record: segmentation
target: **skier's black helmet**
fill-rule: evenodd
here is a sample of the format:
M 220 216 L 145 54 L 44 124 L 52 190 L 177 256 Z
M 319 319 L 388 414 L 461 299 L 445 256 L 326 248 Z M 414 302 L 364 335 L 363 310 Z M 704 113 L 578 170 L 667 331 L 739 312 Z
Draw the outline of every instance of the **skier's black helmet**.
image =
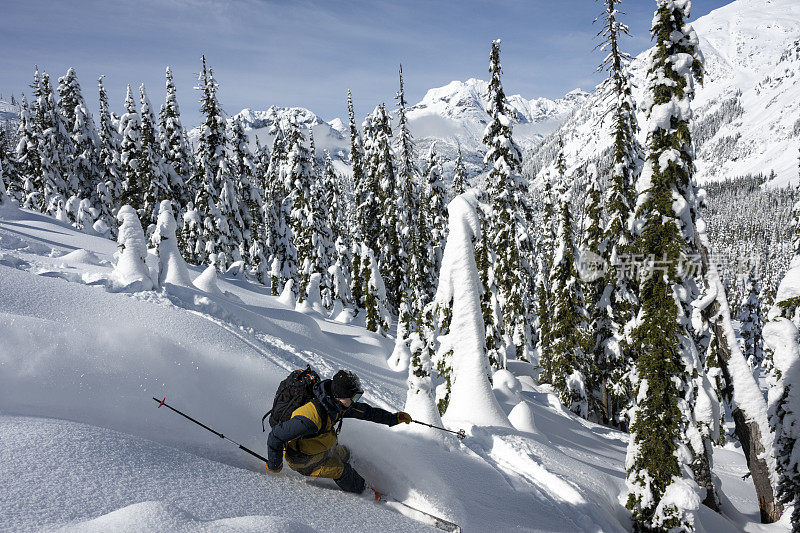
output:
M 331 390 L 332 395 L 336 398 L 351 398 L 357 394 L 362 394 L 364 392 L 359 379 L 354 373 L 348 370 L 339 370 L 332 379 Z

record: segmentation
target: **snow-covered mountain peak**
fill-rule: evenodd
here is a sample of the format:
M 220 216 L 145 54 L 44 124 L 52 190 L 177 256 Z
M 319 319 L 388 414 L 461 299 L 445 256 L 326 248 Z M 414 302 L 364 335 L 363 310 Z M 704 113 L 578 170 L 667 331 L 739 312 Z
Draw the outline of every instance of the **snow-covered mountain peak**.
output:
M 246 130 L 268 128 L 277 123 L 283 122 L 292 122 L 302 127 L 318 126 L 325 123 L 318 116 L 306 108 L 296 107 L 282 107 L 274 105 L 263 111 L 247 108 L 231 118 L 240 120 Z
M 774 185 L 784 185 L 797 179 L 797 144 L 800 137 L 800 7 L 798 0 L 737 0 L 695 20 L 689 20 L 697 33 L 703 57 L 704 83 L 697 86 L 694 102 L 693 139 L 696 145 L 698 180 L 703 182 L 752 174 L 777 175 Z M 610 133 L 598 135 L 599 130 L 608 133 L 609 123 L 601 119 L 605 109 L 598 94 L 594 94 L 562 127 L 560 133 L 567 143 L 566 154 L 569 163 L 575 165 L 601 156 L 611 143 Z M 639 122 L 643 129 L 646 124 L 646 78 L 651 50 L 646 50 L 633 60 L 631 67 L 635 87 L 634 95 L 639 105 Z M 527 163 L 529 171 L 537 172 L 551 163 L 555 156 L 555 138 L 549 138 Z

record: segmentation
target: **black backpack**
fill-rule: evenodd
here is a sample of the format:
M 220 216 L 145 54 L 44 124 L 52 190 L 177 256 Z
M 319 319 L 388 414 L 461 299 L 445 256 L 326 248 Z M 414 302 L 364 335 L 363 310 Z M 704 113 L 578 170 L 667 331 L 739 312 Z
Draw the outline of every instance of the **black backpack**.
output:
M 294 410 L 315 399 L 312 389 L 314 385 L 320 382 L 320 376 L 308 365 L 305 370 L 294 370 L 280 384 L 276 392 L 272 408 L 262 418 L 262 431 L 265 432 L 264 420 L 269 416 L 269 423 L 271 427 L 290 419 Z

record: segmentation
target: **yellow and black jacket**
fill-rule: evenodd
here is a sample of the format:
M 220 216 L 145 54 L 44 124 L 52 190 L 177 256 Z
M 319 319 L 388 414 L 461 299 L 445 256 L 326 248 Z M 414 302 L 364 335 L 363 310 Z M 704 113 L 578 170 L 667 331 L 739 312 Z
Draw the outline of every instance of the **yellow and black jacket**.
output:
M 278 470 L 282 464 L 285 449 L 287 458 L 314 455 L 325 452 L 337 444 L 338 436 L 336 425 L 341 423 L 343 418 L 356 418 L 392 426 L 399 424 L 398 415 L 362 402 L 355 402 L 347 409 L 330 395 L 331 380 L 324 380 L 313 387 L 314 398 L 294 411 L 290 419 L 274 426 L 267 439 L 269 466 L 272 470 Z

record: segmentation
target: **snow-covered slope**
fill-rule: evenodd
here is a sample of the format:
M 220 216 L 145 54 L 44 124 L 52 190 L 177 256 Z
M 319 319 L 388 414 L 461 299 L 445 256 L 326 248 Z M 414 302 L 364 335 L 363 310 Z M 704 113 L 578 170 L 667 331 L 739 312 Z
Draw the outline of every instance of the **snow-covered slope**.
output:
M 693 134 L 697 149 L 698 181 L 703 182 L 750 174 L 775 172 L 777 177 L 772 184 L 780 187 L 797 179 L 797 158 L 800 141 L 800 3 L 795 0 L 737 0 L 692 22 L 697 33 L 704 58 L 705 75 L 703 85 L 698 87 L 693 107 L 695 114 Z M 610 144 L 609 123 L 601 118 L 605 107 L 594 94 L 562 127 L 568 159 L 573 164 L 600 155 Z M 636 87 L 634 94 L 640 105 L 640 125 L 646 124 L 642 104 L 645 99 L 646 79 L 650 50 L 635 57 L 631 67 Z M 528 162 L 530 170 L 537 171 L 554 159 L 555 138 L 549 138 Z
M 406 392 L 405 375 L 391 372 L 385 363 L 393 343 L 355 324 L 343 325 L 314 312 L 300 312 L 267 295 L 264 287 L 222 276 L 214 295 L 192 287 L 167 286 L 163 291 L 119 293 L 108 282 L 115 259 L 116 243 L 83 234 L 40 214 L 5 207 L 0 213 L 0 510 L 0 530 L 28 531 L 64 526 L 73 531 L 100 530 L 196 531 L 226 528 L 258 531 L 416 531 L 426 525 L 364 499 L 340 493 L 330 481 L 305 479 L 286 468 L 278 475 L 267 474 L 263 464 L 226 442 L 156 405 L 151 398 L 160 397 L 262 454 L 266 445 L 259 422 L 279 382 L 289 370 L 309 363 L 327 377 L 340 368 L 351 368 L 363 378 L 368 402 L 390 409 L 400 409 Z M 464 442 L 432 440 L 412 428 L 379 426 L 354 420 L 345 423 L 340 439 L 353 450 L 355 466 L 370 482 L 406 502 L 460 523 L 466 531 L 622 531 L 629 523 L 618 497 L 624 488 L 625 435 L 573 417 L 547 391 L 534 384 L 525 365 L 512 369 L 519 377 L 520 396 L 535 417 L 527 431 L 468 425 Z M 716 469 L 732 502 L 724 518 L 702 509 L 701 519 L 707 531 L 731 530 L 758 517 L 752 486 L 739 478 L 745 469 L 741 452 L 732 446 L 717 453 Z M 504 409 L 514 406 L 498 391 L 498 400 Z M 196 279 L 202 269 L 192 267 L 191 276 Z
M 9 128 L 15 128 L 19 118 L 20 109 L 19 106 L 8 101 L 0 99 L 0 127 L 5 127 L 7 123 Z

